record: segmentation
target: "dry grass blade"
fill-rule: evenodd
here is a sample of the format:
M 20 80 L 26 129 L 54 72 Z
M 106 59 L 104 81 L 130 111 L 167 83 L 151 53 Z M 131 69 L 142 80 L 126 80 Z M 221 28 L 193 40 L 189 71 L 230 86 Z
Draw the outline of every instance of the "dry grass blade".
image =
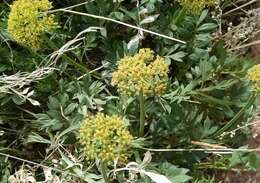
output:
M 8 75 L 10 76 L 4 75 L 3 74 L 0 78 L 0 93 L 5 93 L 10 92 L 11 89 L 21 89 L 25 86 L 29 85 L 33 82 L 39 81 L 52 72 L 56 68 L 48 67 L 41 67 L 43 68 L 39 68 L 34 71 L 30 73 L 26 72 L 19 72 L 13 75 Z
M 22 162 L 25 163 L 32 165 L 35 165 L 36 167 L 40 167 L 44 169 L 45 171 L 45 173 L 48 177 L 49 175 L 49 171 L 54 171 L 60 173 L 64 173 L 64 171 L 56 168 L 44 165 L 45 164 L 38 163 L 31 161 L 21 158 L 7 154 L 3 153 L 0 152 L 0 155 L 5 157 L 8 158 L 14 159 Z M 68 172 L 67 173 L 67 174 L 72 176 L 76 178 L 82 178 L 77 175 L 69 172 Z M 31 173 L 30 174 L 31 176 Z
M 136 30 L 148 33 L 154 35 L 171 40 L 179 43 L 186 44 L 186 42 L 163 34 L 149 30 L 133 25 L 120 21 L 110 18 L 102 16 L 100 16 L 92 14 L 86 13 L 75 11 L 70 10 L 66 9 L 59 9 L 55 11 L 58 11 L 65 12 L 69 13 L 74 14 L 85 16 L 91 17 L 93 18 L 100 19 L 112 22 L 123 25 L 127 27 L 129 27 Z M 50 13 L 52 12 L 54 11 L 50 11 Z
M 244 4 L 229 11 L 223 14 L 223 16 L 225 16 L 233 12 L 241 9 L 254 3 L 260 0 L 252 0 Z

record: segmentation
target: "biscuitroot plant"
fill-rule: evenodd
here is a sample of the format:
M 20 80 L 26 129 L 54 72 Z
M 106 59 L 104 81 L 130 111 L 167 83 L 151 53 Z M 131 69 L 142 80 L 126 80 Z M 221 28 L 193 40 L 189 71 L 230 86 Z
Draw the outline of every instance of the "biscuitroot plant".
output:
M 205 7 L 212 6 L 215 4 L 216 0 L 177 0 L 178 3 L 188 12 L 195 15 L 200 13 Z
M 57 28 L 57 23 L 55 20 L 54 15 L 48 14 L 47 11 L 52 8 L 52 3 L 47 0 L 33 0 L 35 1 L 27 0 L 16 0 L 10 7 L 10 13 L 8 19 L 8 31 L 13 39 L 18 43 L 31 49 L 35 51 L 40 49 L 44 41 L 44 37 L 45 33 L 54 29 Z
M 247 79 L 252 82 L 253 86 L 253 91 L 257 94 L 259 94 L 260 92 L 260 64 L 258 64 L 254 66 L 248 70 Z
M 56 29 L 60 28 L 56 19 L 57 18 L 54 14 L 50 13 L 51 9 L 53 8 L 52 3 L 48 0 L 33 0 L 35 1 L 27 0 L 15 0 L 10 6 L 10 12 L 8 16 L 7 26 L 7 30 L 11 38 L 20 45 L 25 47 L 29 50 L 33 51 L 35 53 L 42 50 L 46 45 L 56 51 L 54 52 L 60 56 L 70 64 L 84 72 L 90 72 L 87 68 L 78 63 L 64 53 L 66 52 L 63 50 L 68 45 L 64 45 L 59 51 L 57 51 L 58 47 L 55 42 L 48 38 L 46 34 L 55 32 Z M 85 32 L 93 32 L 98 29 L 90 28 L 85 30 Z M 82 39 L 77 37 L 80 41 Z
M 112 74 L 112 85 L 117 87 L 118 91 L 121 95 L 139 97 L 140 111 L 139 136 L 142 137 L 144 136 L 145 119 L 145 98 L 151 96 L 159 96 L 164 93 L 167 87 L 168 75 L 169 70 L 168 66 L 162 57 L 156 56 L 152 50 L 148 48 L 143 48 L 145 49 L 140 49 L 138 53 L 132 56 L 126 56 L 119 61 L 117 70 Z
M 105 183 L 109 183 L 109 177 L 107 176 L 106 167 L 107 165 L 111 165 L 113 162 L 117 162 L 119 164 L 125 163 L 131 155 L 131 149 L 133 138 L 132 136 L 125 126 L 123 121 L 120 117 L 116 116 L 108 116 L 102 113 L 97 113 L 96 115 L 85 119 L 82 121 L 79 133 L 80 142 L 83 147 L 83 149 L 86 159 L 90 161 L 93 160 L 97 160 L 99 163 L 99 168 L 105 182 Z

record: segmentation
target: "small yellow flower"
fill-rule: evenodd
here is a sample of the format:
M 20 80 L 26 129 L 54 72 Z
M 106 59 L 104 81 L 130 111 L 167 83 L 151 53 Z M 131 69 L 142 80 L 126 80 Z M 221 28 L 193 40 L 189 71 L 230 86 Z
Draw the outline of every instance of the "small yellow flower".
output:
M 260 64 L 258 64 L 254 66 L 248 70 L 247 78 L 252 82 L 253 82 L 254 86 L 254 90 L 259 93 L 260 93 Z
M 117 116 L 107 116 L 99 112 L 96 116 L 93 116 L 84 120 L 81 124 L 79 136 L 80 138 L 80 143 L 82 144 L 87 160 L 93 160 L 98 159 L 110 163 L 116 160 L 120 163 L 125 162 L 131 154 L 130 150 L 133 138 L 129 132 L 126 128 L 121 118 Z
M 119 62 L 117 70 L 113 73 L 112 78 L 112 85 L 117 86 L 118 90 L 121 94 L 128 95 L 138 95 L 142 92 L 146 96 L 159 95 L 163 93 L 166 89 L 168 78 L 168 70 L 169 72 L 168 66 L 165 62 L 163 58 L 159 56 L 155 56 L 153 51 L 148 48 L 140 49 L 139 53 L 138 53 L 133 56 L 127 56 L 121 59 Z
M 206 7 L 214 5 L 214 4 L 216 0 L 177 0 L 180 4 L 182 6 L 190 13 L 194 14 L 198 14 Z
M 51 3 L 47 0 L 17 0 L 9 7 L 11 8 L 10 13 L 8 19 L 8 30 L 12 37 L 20 44 L 35 50 L 39 49 L 43 43 L 43 36 L 47 30 L 49 31 L 57 27 L 57 24 L 54 19 L 54 16 L 47 14 L 47 11 L 52 8 Z

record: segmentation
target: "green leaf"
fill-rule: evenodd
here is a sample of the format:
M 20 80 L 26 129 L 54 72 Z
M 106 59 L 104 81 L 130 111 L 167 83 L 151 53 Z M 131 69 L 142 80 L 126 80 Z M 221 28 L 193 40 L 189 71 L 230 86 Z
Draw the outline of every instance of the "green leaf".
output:
M 159 168 L 160 168 L 162 175 L 164 175 L 170 179 L 173 183 L 184 183 L 190 180 L 191 178 L 191 177 L 187 175 L 187 174 L 189 170 L 184 168 L 178 168 L 178 167 L 167 162 L 166 162 L 162 164 L 161 164 Z
M 26 99 L 19 96 L 18 95 L 14 95 L 13 97 L 12 95 L 12 99 L 15 104 L 20 105 L 25 103 L 26 101 Z
M 232 168 L 233 167 L 240 164 L 242 161 L 242 157 L 244 153 L 238 152 L 234 152 L 229 160 L 229 164 Z
M 204 23 L 206 24 L 202 24 L 197 30 L 199 32 L 210 31 L 215 29 L 216 27 L 217 29 L 217 25 L 214 23 Z
M 110 15 L 111 18 L 114 18 L 122 21 L 124 18 L 124 14 L 121 12 L 112 12 Z
M 166 56 L 166 58 L 170 58 L 171 59 L 179 62 L 183 62 L 183 58 L 188 54 L 182 51 L 179 51 L 179 52 L 169 55 Z
M 119 9 L 125 13 L 125 15 L 126 15 L 136 21 L 138 20 L 138 17 L 137 12 L 131 11 L 129 11 L 123 8 L 121 8 Z
M 60 104 L 59 100 L 55 97 L 49 97 L 49 101 L 48 105 L 49 109 L 60 109 Z
M 157 15 L 154 15 L 147 17 L 140 22 L 140 25 L 145 24 L 151 23 L 155 21 L 159 16 L 159 14 L 155 14 Z
M 227 57 L 227 51 L 225 47 L 225 43 L 224 40 L 219 40 L 221 41 L 216 42 L 213 47 L 212 50 L 212 52 L 211 53 L 215 55 L 219 60 L 222 64 L 224 62 Z
M 64 113 L 66 115 L 68 115 L 72 113 L 78 106 L 78 104 L 76 103 L 72 103 L 70 104 L 65 108 Z
M 204 21 L 208 14 L 208 10 L 204 10 L 204 12 L 203 10 L 200 16 L 198 21 L 197 22 L 197 27 L 199 25 Z

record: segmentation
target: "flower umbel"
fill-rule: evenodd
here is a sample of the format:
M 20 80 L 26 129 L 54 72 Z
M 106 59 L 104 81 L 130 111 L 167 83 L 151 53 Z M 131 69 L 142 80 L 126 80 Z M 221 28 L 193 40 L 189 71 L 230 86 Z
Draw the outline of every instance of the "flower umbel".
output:
M 189 13 L 196 14 L 200 13 L 205 7 L 214 5 L 214 4 L 216 0 L 177 0 L 182 7 L 183 5 L 183 8 L 187 10 Z
M 254 86 L 254 90 L 258 93 L 260 93 L 260 64 L 258 64 L 254 66 L 248 70 L 247 76 L 248 80 L 251 80 L 249 81 L 253 82 Z
M 80 135 L 80 142 L 83 146 L 85 155 L 88 160 L 92 160 L 97 159 L 107 162 L 112 162 L 116 159 L 119 163 L 125 162 L 131 154 L 129 151 L 133 138 L 129 132 L 124 125 L 122 119 L 117 116 L 107 116 L 99 112 L 96 116 L 93 116 L 86 119 L 81 123 L 80 132 L 79 137 Z
M 154 52 L 148 48 L 140 49 L 139 53 L 138 53 L 133 56 L 127 56 L 121 59 L 119 62 L 117 70 L 113 73 L 112 78 L 112 85 L 117 86 L 118 90 L 121 94 L 130 95 L 139 95 L 141 91 L 145 96 L 158 95 L 162 94 L 166 89 L 168 78 L 168 66 L 162 57 L 158 56 L 155 57 Z
M 28 47 L 34 50 L 36 50 L 40 48 L 43 42 L 43 36 L 46 31 L 49 31 L 58 26 L 54 19 L 54 16 L 46 13 L 52 7 L 51 3 L 47 0 L 17 0 L 10 6 L 11 10 L 8 19 L 8 30 L 12 37 L 20 44 Z

